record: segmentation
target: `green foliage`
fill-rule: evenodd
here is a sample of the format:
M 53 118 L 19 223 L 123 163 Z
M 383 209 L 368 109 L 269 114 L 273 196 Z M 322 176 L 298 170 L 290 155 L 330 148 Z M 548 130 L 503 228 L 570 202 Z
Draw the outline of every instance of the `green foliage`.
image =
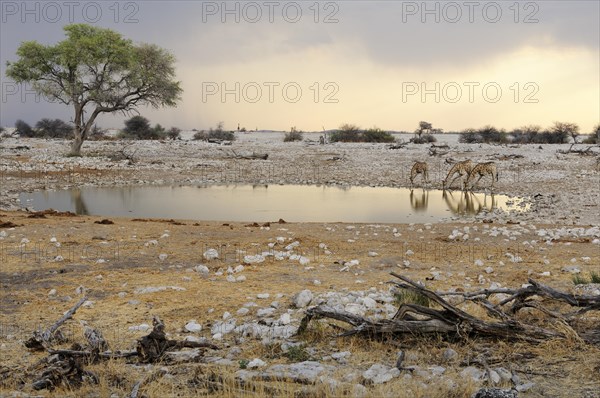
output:
M 578 274 L 574 274 L 572 278 L 573 283 L 576 285 L 588 284 L 590 282 L 585 277 Z
M 399 305 L 405 304 L 415 304 L 426 307 L 430 307 L 430 299 L 423 295 L 409 290 L 401 289 L 394 294 L 396 303 Z
M 152 133 L 150 123 L 148 119 L 140 115 L 136 115 L 129 119 L 124 122 L 125 127 L 120 133 L 118 137 L 128 139 L 149 139 Z
M 242 359 L 238 362 L 240 369 L 247 369 L 247 367 L 250 361 L 246 359 Z
M 284 141 L 285 142 L 302 141 L 303 139 L 303 132 L 296 129 L 296 127 L 292 127 L 290 132 L 285 134 Z
M 59 119 L 50 119 L 44 118 L 36 123 L 36 137 L 53 138 L 71 138 L 73 131 L 73 127 L 63 121 Z
M 396 141 L 392 134 L 376 127 L 363 131 L 362 136 L 362 140 L 365 142 L 375 142 L 382 143 L 380 142 L 387 143 Z
M 193 139 L 196 140 L 216 140 L 233 141 L 236 139 L 234 131 L 225 131 L 223 127 L 224 123 L 220 121 L 215 129 L 211 128 L 207 134 L 204 130 L 198 132 L 194 134 Z
M 420 144 L 437 142 L 437 138 L 431 134 L 424 134 L 424 135 L 416 137 L 411 138 L 410 141 L 411 142 L 416 144 Z
M 600 273 L 591 270 L 590 275 L 590 279 L 578 274 L 574 275 L 572 278 L 573 283 L 576 285 L 595 283 L 600 283 Z
M 339 129 L 331 133 L 330 138 L 330 142 L 361 142 L 360 131 L 357 126 L 350 124 L 343 124 Z
M 308 353 L 303 345 L 299 345 L 295 346 L 290 346 L 288 350 L 285 354 L 286 357 L 292 362 L 302 362 L 307 361 L 311 359 L 311 355 Z
M 20 136 L 18 137 L 34 137 L 36 134 L 29 124 L 20 119 L 15 122 L 16 133 Z
M 29 82 L 35 91 L 49 99 L 73 107 L 74 139 L 71 151 L 79 154 L 83 142 L 87 137 L 97 116 L 102 113 L 126 112 L 131 111 L 142 105 L 149 105 L 156 108 L 164 106 L 175 106 L 181 95 L 180 82 L 175 81 L 174 57 L 165 50 L 150 44 L 134 44 L 115 31 L 85 24 L 72 24 L 64 27 L 66 39 L 54 45 L 44 45 L 33 41 L 23 42 L 17 50 L 18 61 L 7 63 L 6 75 L 18 83 Z
M 394 142 L 395 140 L 391 134 L 376 127 L 366 130 L 362 130 L 354 124 L 344 124 L 338 129 L 330 134 L 330 142 Z

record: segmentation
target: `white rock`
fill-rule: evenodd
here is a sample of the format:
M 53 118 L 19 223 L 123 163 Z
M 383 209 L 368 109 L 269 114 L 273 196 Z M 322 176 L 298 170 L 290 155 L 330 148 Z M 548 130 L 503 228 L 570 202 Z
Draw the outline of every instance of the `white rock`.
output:
M 260 299 L 267 299 L 271 296 L 270 295 L 269 293 L 259 293 L 261 294 L 257 294 L 257 298 Z
M 164 253 L 160 253 L 162 254 L 159 254 L 159 259 L 162 261 L 166 260 L 168 256 L 168 255 Z
M 382 384 L 390 381 L 394 378 L 400 376 L 400 370 L 395 367 L 392 368 L 382 364 L 374 364 L 366 371 L 362 375 L 365 380 L 374 384 Z
M 373 251 L 369 251 L 368 254 L 369 257 L 375 257 L 379 255 L 377 252 Z
M 266 362 L 265 362 L 258 358 L 255 358 L 247 364 L 247 368 L 251 369 L 263 367 L 267 365 Z
M 265 257 L 262 255 L 259 254 L 255 255 L 248 255 L 244 256 L 244 263 L 249 264 L 256 264 L 261 263 L 265 261 Z
M 283 313 L 279 319 L 279 323 L 283 325 L 287 325 L 291 323 L 291 317 L 289 313 Z
M 189 332 L 194 333 L 199 332 L 202 330 L 202 326 L 199 324 L 194 320 L 192 320 L 187 323 L 184 328 Z
M 219 254 L 217 250 L 212 248 L 210 248 L 203 253 L 203 257 L 207 260 L 211 260 L 219 258 Z
M 195 267 L 194 266 L 194 271 L 195 271 L 203 275 L 208 275 L 210 271 L 208 267 L 204 265 L 200 264 Z
M 303 308 L 309 305 L 313 298 L 313 293 L 309 290 L 303 290 L 294 296 L 293 301 L 294 306 L 297 308 Z
M 57 294 L 57 290 L 55 289 L 51 289 L 48 294 L 48 296 L 55 296 Z

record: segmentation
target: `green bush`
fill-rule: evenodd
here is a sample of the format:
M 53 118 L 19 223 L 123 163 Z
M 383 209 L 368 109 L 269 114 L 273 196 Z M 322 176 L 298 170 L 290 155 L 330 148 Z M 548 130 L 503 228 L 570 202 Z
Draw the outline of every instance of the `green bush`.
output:
M 431 134 L 423 134 L 423 135 L 415 137 L 410 139 L 410 142 L 417 144 L 432 143 L 437 142 L 437 141 L 436 137 Z
M 51 138 L 71 138 L 73 134 L 73 127 L 68 124 L 60 119 L 50 119 L 44 118 L 36 123 L 36 137 Z
M 233 141 L 236 139 L 234 131 L 226 131 L 223 129 L 224 123 L 220 121 L 215 129 L 212 128 L 211 127 L 207 134 L 204 130 L 198 132 L 194 134 L 193 139 L 196 140 L 207 140 L 211 139 L 229 141 Z
M 290 346 L 288 350 L 285 354 L 286 357 L 292 362 L 303 362 L 311 359 L 311 358 L 310 354 L 306 351 L 303 345 L 300 345 L 296 346 Z
M 330 142 L 360 142 L 361 134 L 359 129 L 357 126 L 349 124 L 343 124 L 339 129 L 331 133 L 330 138 Z
M 367 130 L 362 130 L 357 126 L 350 124 L 344 124 L 338 129 L 330 134 L 330 142 L 381 142 L 385 143 L 394 142 L 395 138 L 390 133 L 375 127 Z
M 372 128 L 367 130 L 362 133 L 364 142 L 388 143 L 396 141 L 395 140 L 394 136 L 390 133 L 381 129 L 377 128 Z

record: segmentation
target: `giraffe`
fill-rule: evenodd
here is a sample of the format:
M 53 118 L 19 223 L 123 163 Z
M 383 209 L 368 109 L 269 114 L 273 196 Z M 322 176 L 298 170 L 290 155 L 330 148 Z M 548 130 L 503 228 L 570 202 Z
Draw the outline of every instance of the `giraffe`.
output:
M 485 176 L 490 176 L 492 180 L 491 181 L 491 188 L 494 189 L 494 180 L 498 182 L 498 174 L 496 165 L 494 162 L 478 163 L 470 172 L 467 179 L 464 183 L 464 188 L 465 190 L 469 189 L 469 185 L 476 175 L 480 176 L 475 183 L 471 185 L 470 189 L 473 189 L 480 180 Z
M 446 178 L 442 181 L 443 189 L 444 190 L 451 187 L 455 180 L 462 177 L 464 182 L 465 178 L 467 178 L 472 168 L 472 161 L 469 159 L 463 161 L 455 163 L 448 173 Z M 449 184 L 446 182 L 457 173 L 459 174 L 453 178 Z
M 411 189 L 412 189 L 415 177 L 419 174 L 422 174 L 423 179 L 424 183 L 429 183 L 428 172 L 428 166 L 426 162 L 424 162 L 416 161 L 412 167 L 410 175 L 410 179 Z

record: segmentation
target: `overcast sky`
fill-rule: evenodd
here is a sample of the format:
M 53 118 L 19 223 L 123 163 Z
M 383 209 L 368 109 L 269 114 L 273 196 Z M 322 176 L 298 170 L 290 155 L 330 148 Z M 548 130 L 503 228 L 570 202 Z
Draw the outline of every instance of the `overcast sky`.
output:
M 112 29 L 137 42 L 155 43 L 171 51 L 177 59 L 176 71 L 185 93 L 179 107 L 156 110 L 141 108 L 140 113 L 154 123 L 186 129 L 205 129 L 223 120 L 227 129 L 237 128 L 289 130 L 292 126 L 309 131 L 337 128 L 342 122 L 391 130 L 414 130 L 422 119 L 447 131 L 491 125 L 508 129 L 531 124 L 549 126 L 555 121 L 576 122 L 587 133 L 600 121 L 600 10 L 598 1 L 456 1 L 345 1 L 325 2 L 307 1 L 207 2 L 193 1 L 83 2 L 79 1 L 31 2 L 1 0 L 0 71 L 2 82 L 0 125 L 11 126 L 20 118 L 33 125 L 41 118 L 72 119 L 72 109 L 36 98 L 26 86 L 17 86 L 5 77 L 6 61 L 16 61 L 16 51 L 21 42 L 31 40 L 50 45 L 64 39 L 63 26 L 73 22 L 85 22 Z M 102 127 L 122 127 L 123 116 L 102 115 L 97 122 Z

